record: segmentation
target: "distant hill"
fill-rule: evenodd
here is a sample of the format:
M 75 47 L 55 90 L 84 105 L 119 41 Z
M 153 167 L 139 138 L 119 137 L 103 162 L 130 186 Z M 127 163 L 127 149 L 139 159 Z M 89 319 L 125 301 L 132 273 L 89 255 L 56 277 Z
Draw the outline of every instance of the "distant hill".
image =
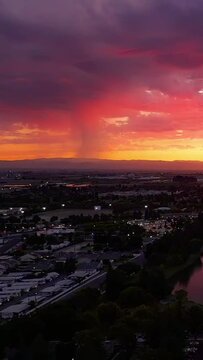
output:
M 136 170 L 151 171 L 203 171 L 203 161 L 162 161 L 140 160 L 116 160 L 94 159 L 65 158 L 56 158 L 48 159 L 43 159 L 26 160 L 10 161 L 6 161 L 0 160 L 0 170 L 11 169 L 27 169 L 44 170 L 42 169 L 51 170 L 57 170 L 61 169 L 68 170 L 98 170 L 117 171 L 121 170 L 132 171 Z

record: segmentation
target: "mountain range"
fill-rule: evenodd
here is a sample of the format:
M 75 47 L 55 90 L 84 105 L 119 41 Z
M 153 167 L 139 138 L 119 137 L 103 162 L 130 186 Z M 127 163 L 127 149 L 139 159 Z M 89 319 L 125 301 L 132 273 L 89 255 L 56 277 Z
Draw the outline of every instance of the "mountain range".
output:
M 18 160 L 10 161 L 0 160 L 0 170 L 15 170 L 19 169 L 23 170 L 58 170 L 60 169 L 77 171 L 82 170 L 115 171 L 133 171 L 137 170 L 148 171 L 203 171 L 203 161 L 169 161 L 147 160 L 111 160 L 103 159 L 81 158 L 39 158 L 41 159 L 23 160 Z

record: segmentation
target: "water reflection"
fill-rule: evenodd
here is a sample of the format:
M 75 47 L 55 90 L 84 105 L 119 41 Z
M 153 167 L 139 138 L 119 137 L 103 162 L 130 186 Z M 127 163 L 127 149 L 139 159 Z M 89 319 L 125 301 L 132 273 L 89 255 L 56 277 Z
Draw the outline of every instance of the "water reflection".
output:
M 188 268 L 178 275 L 178 280 L 174 288 L 173 293 L 178 290 L 183 289 L 187 291 L 189 299 L 199 303 L 203 304 L 203 257 L 198 261 L 194 263 L 194 265 Z

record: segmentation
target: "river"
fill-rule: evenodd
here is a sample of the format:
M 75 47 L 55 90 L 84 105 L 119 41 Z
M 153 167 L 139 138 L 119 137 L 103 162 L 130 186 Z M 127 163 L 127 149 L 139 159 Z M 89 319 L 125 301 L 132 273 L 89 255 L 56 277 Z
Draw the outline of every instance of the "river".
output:
M 182 273 L 178 275 L 178 281 L 175 286 L 173 292 L 173 293 L 178 290 L 183 289 L 187 291 L 188 295 L 188 299 L 198 303 L 203 304 L 203 257 L 201 257 L 201 259 L 194 264 L 194 265 L 187 269 Z

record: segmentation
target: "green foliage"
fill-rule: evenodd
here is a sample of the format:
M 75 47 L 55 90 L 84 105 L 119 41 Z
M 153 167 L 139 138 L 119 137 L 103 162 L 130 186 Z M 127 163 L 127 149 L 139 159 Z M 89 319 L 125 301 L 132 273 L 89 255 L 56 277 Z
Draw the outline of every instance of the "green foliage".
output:
M 64 265 L 64 271 L 66 274 L 70 274 L 73 273 L 76 269 L 76 263 L 77 263 L 76 259 L 70 258 L 71 259 L 67 259 Z
M 122 346 L 129 350 L 129 348 L 133 348 L 133 347 L 136 343 L 136 338 L 134 333 L 132 329 L 128 325 L 125 321 L 120 320 L 111 327 L 110 332 L 110 336 L 112 339 L 116 339 Z
M 93 288 L 85 288 L 75 295 L 70 301 L 74 308 L 78 309 L 81 311 L 85 311 L 94 309 L 99 303 L 100 301 L 100 293 L 97 289 Z
M 88 360 L 86 359 L 92 360 L 96 360 L 94 359 L 101 360 L 105 360 L 106 358 L 104 349 L 102 345 L 102 338 L 98 332 L 94 330 L 84 330 L 77 334 L 76 337 L 77 350 L 76 351 L 77 356 L 77 360 Z
M 189 251 L 192 253 L 196 253 L 200 251 L 203 245 L 203 241 L 200 239 L 192 239 L 189 244 Z
M 123 306 L 129 308 L 138 306 L 144 304 L 152 304 L 154 300 L 153 297 L 144 290 L 142 288 L 134 287 L 129 287 L 125 289 L 121 292 L 121 293 L 118 300 L 122 307 Z
M 185 228 L 166 236 L 147 248 L 147 263 L 143 269 L 131 262 L 122 264 L 116 269 L 109 268 L 106 278 L 105 288 L 106 293 L 101 295 L 98 290 L 89 288 L 81 290 L 70 300 L 44 309 L 34 314 L 31 318 L 17 319 L 4 324 L 0 328 L 0 349 L 9 348 L 16 348 L 18 352 L 26 349 L 31 359 L 52 359 L 49 341 L 59 341 L 56 359 L 99 360 L 107 360 L 107 355 L 104 350 L 103 344 L 106 339 L 118 345 L 119 356 L 129 360 L 184 360 L 184 350 L 188 335 L 196 336 L 203 331 L 203 311 L 201 307 L 190 303 L 187 298 L 187 293 L 179 290 L 174 296 L 172 302 L 159 302 L 170 293 L 167 279 L 165 275 L 166 268 L 170 269 L 174 266 L 184 263 L 192 253 L 199 251 L 203 237 L 201 222 L 199 218 L 194 224 L 184 224 Z M 95 232 L 101 233 L 104 228 L 104 238 L 99 235 L 97 245 L 102 245 L 101 238 L 106 241 L 110 233 L 111 245 L 115 246 L 115 228 L 113 222 L 106 224 L 97 219 Z M 136 228 L 131 229 L 125 224 L 119 223 L 116 227 L 123 236 L 119 238 L 119 247 L 124 245 L 127 240 L 131 247 L 130 241 L 134 240 L 133 233 Z M 68 273 L 74 270 L 75 263 L 71 260 L 66 263 L 62 271 Z M 137 229 L 136 239 L 142 237 L 142 229 Z M 125 236 L 129 233 L 130 242 Z
M 107 327 L 114 324 L 121 316 L 121 311 L 119 307 L 116 303 L 110 302 L 106 302 L 108 303 L 103 303 L 99 305 L 97 309 L 98 317 L 102 325 L 107 326 Z
M 105 247 L 107 243 L 109 248 L 120 250 L 125 250 L 140 249 L 145 231 L 141 226 L 135 225 L 130 225 L 126 222 L 118 221 L 116 222 L 110 222 L 102 223 L 100 222 L 92 224 L 92 226 L 88 227 L 89 231 L 94 232 L 94 242 L 95 248 L 100 248 Z
M 155 297 L 159 299 L 164 298 L 168 293 L 169 289 L 168 289 L 164 273 L 162 269 L 160 268 L 146 268 L 142 270 L 141 270 L 139 274 L 139 276 L 138 285 L 150 293 Z
M 48 342 L 44 340 L 40 333 L 34 340 L 31 347 L 32 359 L 33 360 L 37 360 L 41 359 L 45 360 L 49 360 L 51 359 L 50 354 L 50 350 Z
M 115 270 L 110 269 L 107 274 L 106 279 L 106 295 L 108 299 L 113 300 L 117 299 L 120 293 L 125 287 L 128 280 L 127 276 L 125 272 L 117 269 Z
M 64 262 L 56 262 L 55 265 L 55 271 L 59 273 L 59 274 L 63 274 L 63 273 L 68 275 L 69 274 L 73 273 L 76 269 L 76 265 L 77 263 L 76 259 L 72 258 L 68 259 Z
M 131 261 L 132 262 L 126 262 L 118 266 L 118 269 L 125 272 L 128 275 L 139 273 L 137 272 L 140 270 L 140 266 L 135 263 Z
M 148 264 L 155 265 L 172 266 L 176 266 L 187 261 L 191 254 L 199 253 L 203 245 L 203 223 L 200 215 L 197 219 L 192 222 L 190 220 L 181 224 L 172 232 L 165 235 L 165 236 L 154 243 L 147 246 L 146 252 L 146 256 L 148 260 Z
M 196 305 L 194 304 L 187 309 L 186 314 L 186 318 L 187 326 L 192 335 L 195 336 L 202 332 L 203 330 L 203 308 L 198 305 Z

